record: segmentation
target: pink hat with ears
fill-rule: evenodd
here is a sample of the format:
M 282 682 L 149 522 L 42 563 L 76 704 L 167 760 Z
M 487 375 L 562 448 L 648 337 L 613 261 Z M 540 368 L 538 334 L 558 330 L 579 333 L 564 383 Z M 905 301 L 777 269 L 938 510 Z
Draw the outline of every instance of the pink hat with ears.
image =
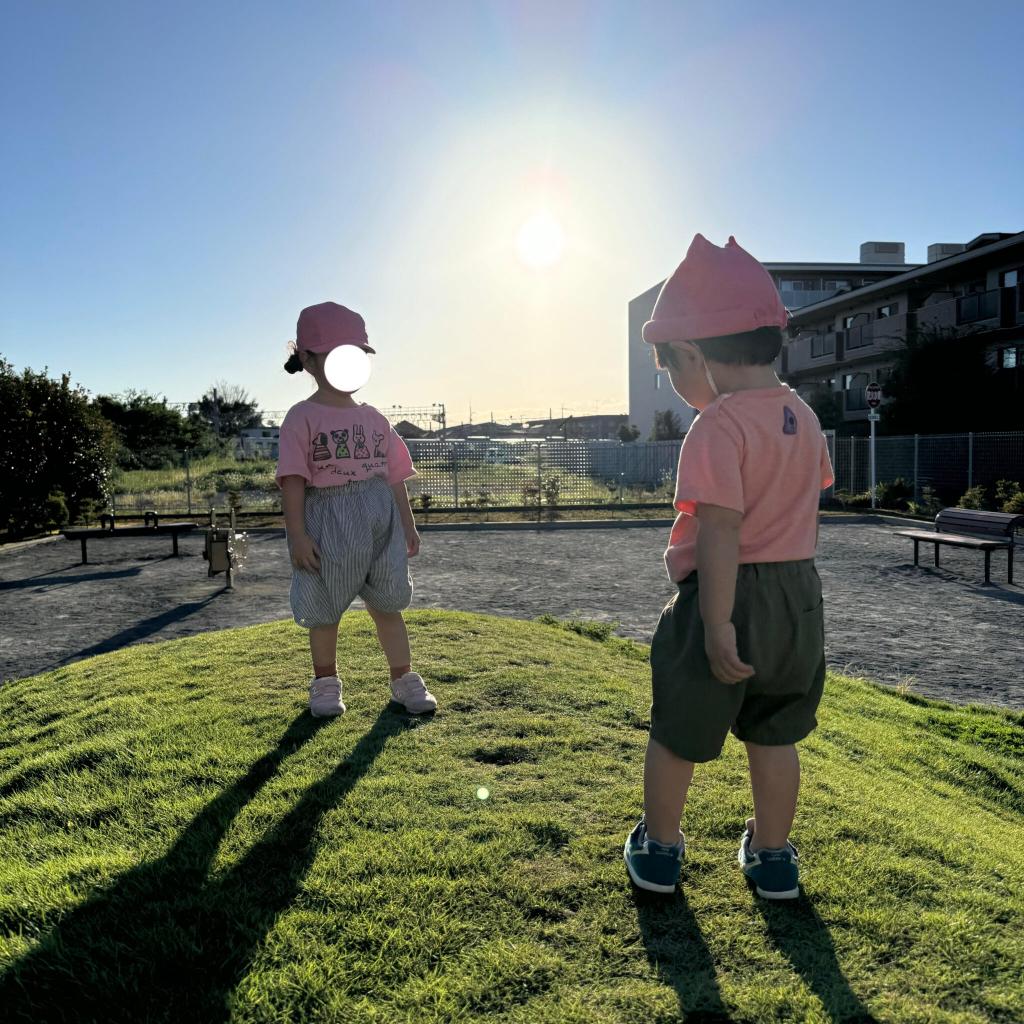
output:
M 296 345 L 300 351 L 327 352 L 341 345 L 354 344 L 370 354 L 375 351 L 369 344 L 364 321 L 361 315 L 335 302 L 325 302 L 304 308 L 299 314 L 296 332 Z
M 757 260 L 738 245 L 732 235 L 724 247 L 718 247 L 698 233 L 693 238 L 685 258 L 665 283 L 658 297 L 650 320 L 643 325 L 643 341 L 652 344 L 685 341 L 740 333 L 768 326 L 787 327 L 788 314 L 772 278 Z

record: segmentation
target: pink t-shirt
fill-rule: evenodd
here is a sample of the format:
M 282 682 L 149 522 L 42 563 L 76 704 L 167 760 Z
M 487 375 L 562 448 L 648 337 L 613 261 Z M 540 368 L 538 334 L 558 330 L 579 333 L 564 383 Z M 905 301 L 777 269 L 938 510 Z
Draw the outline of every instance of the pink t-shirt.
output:
M 362 404 L 348 408 L 331 407 L 308 399 L 299 402 L 288 411 L 281 425 L 276 480 L 279 487 L 284 476 L 297 475 L 305 479 L 307 486 L 321 487 L 341 485 L 380 476 L 392 486 L 416 475 L 408 448 L 383 414 L 370 405 Z
M 834 482 L 826 441 L 815 413 L 790 387 L 743 390 L 720 396 L 695 419 L 682 444 L 674 505 L 678 512 L 664 557 L 670 578 L 678 583 L 696 568 L 696 541 L 700 525 L 696 513 L 698 503 L 721 506 L 741 512 L 739 563 L 779 562 L 812 558 L 815 552 L 820 491 Z

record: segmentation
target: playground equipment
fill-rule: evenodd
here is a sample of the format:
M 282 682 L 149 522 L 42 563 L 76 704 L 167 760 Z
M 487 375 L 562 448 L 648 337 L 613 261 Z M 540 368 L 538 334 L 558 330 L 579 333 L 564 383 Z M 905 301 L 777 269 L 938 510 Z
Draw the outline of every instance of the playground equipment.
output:
M 242 569 L 248 553 L 248 537 L 246 533 L 237 533 L 235 509 L 231 509 L 229 515 L 229 524 L 226 528 L 217 526 L 217 513 L 215 508 L 209 508 L 209 524 L 205 530 L 205 539 L 203 557 L 208 563 L 208 576 L 212 578 L 220 572 L 226 573 L 226 589 L 233 589 L 233 572 Z

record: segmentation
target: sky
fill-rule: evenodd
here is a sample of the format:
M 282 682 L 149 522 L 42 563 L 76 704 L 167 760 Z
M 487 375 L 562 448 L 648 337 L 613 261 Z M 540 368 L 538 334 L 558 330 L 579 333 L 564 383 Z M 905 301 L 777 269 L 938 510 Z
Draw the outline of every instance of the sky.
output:
M 909 262 L 924 262 L 928 243 L 1024 229 L 1024 133 L 1019 113 L 1024 77 L 1018 51 L 1024 20 L 1020 0 L 862 2 L 853 4 L 535 0 L 396 2 L 133 2 L 4 0 L 0 50 L 0 354 L 15 365 L 66 373 L 95 395 L 141 390 L 178 402 L 194 400 L 218 380 L 242 387 L 267 410 L 283 410 L 310 394 L 311 378 L 282 371 L 301 307 L 330 299 L 362 312 L 377 356 L 362 399 L 380 407 L 446 405 L 449 423 L 557 414 L 627 411 L 627 303 L 674 270 L 697 230 L 720 245 L 731 234 L 759 259 L 855 261 L 865 239 L 905 241 Z

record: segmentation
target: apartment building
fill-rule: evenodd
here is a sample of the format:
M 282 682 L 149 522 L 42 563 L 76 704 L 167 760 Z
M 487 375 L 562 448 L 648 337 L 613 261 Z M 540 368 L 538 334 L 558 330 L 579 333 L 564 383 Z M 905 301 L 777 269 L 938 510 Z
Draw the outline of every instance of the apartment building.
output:
M 903 242 L 864 242 L 860 248 L 860 259 L 856 262 L 769 262 L 764 265 L 774 280 L 785 305 L 791 310 L 818 304 L 916 269 L 918 265 L 905 263 L 905 247 Z M 685 427 L 692 422 L 694 412 L 673 393 L 667 375 L 655 368 L 650 347 L 643 342 L 641 334 L 643 323 L 649 319 L 663 281 L 629 302 L 628 325 L 629 422 L 639 428 L 641 438 L 647 439 L 653 426 L 655 412 L 665 410 L 675 411 Z
M 805 396 L 825 388 L 842 396 L 838 403 L 851 432 L 859 432 L 868 412 L 864 389 L 874 379 L 884 386 L 893 364 L 893 356 L 911 331 L 932 328 L 972 336 L 977 344 L 984 345 L 988 362 L 997 370 L 1018 373 L 1024 362 L 1024 233 L 985 233 L 964 244 L 938 243 L 928 246 L 928 263 L 794 309 L 790 325 L 791 338 L 784 347 L 780 368 L 782 377 Z

